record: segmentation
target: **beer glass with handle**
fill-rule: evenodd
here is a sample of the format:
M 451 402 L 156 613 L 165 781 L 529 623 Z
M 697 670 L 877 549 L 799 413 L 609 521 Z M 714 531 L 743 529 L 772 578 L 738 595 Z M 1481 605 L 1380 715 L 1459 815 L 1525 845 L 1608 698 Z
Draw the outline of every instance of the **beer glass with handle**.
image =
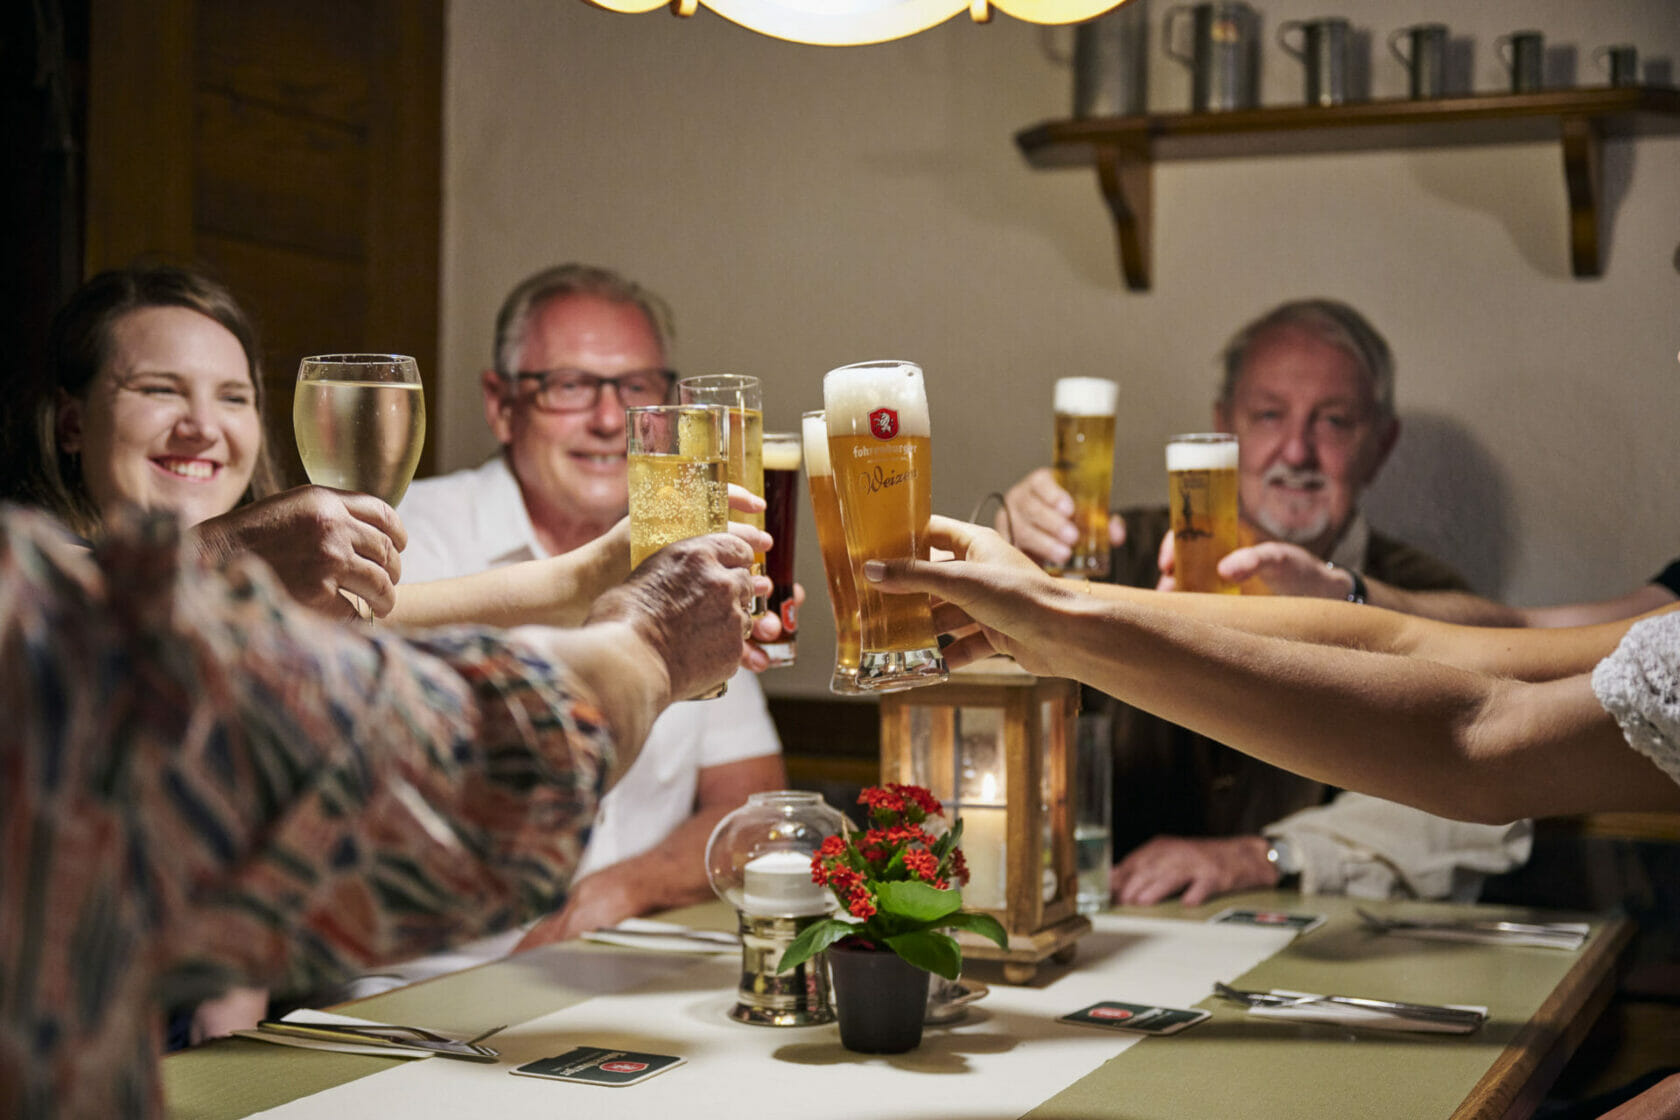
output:
M 868 691 L 888 691 L 944 681 L 948 676 L 932 622 L 930 605 L 926 594 L 884 594 L 865 581 L 861 570 L 866 560 L 911 557 L 928 560 L 926 529 L 931 513 L 931 425 L 921 367 L 905 360 L 856 363 L 829 371 L 823 381 L 831 465 L 837 489 L 860 616 L 860 660 L 857 684 Z
M 765 496 L 762 451 L 763 412 L 761 383 L 757 377 L 735 374 L 716 374 L 684 378 L 677 383 L 680 403 L 721 406 L 729 413 L 727 481 L 742 486 L 760 499 Z M 764 514 L 729 510 L 730 519 L 764 528 Z M 762 616 L 769 607 L 765 599 L 755 595 L 751 612 L 754 618 Z M 752 570 L 755 576 L 765 574 L 766 555 L 757 553 Z
M 304 358 L 300 363 L 293 407 L 294 433 L 302 463 L 309 480 L 316 485 L 368 493 L 395 507 L 400 503 L 413 476 L 424 442 L 427 419 L 417 362 L 410 356 L 387 354 L 331 354 Z M 371 612 L 359 597 L 342 592 L 364 618 Z
M 773 586 L 767 609 L 778 614 L 783 632 L 775 643 L 758 643 L 769 658 L 771 668 L 791 666 L 796 662 L 798 618 L 794 600 L 798 478 L 801 461 L 801 435 L 797 432 L 766 432 L 763 438 L 764 495 L 766 501 L 765 526 L 774 541 L 764 563 Z
M 627 465 L 632 568 L 669 543 L 695 536 L 728 531 L 728 485 L 726 475 L 728 423 L 725 409 L 710 406 L 660 405 L 626 409 Z M 716 691 L 696 699 L 709 699 L 724 695 L 728 685 L 720 685 Z
M 1198 433 L 1171 437 L 1166 449 L 1172 529 L 1174 536 L 1174 574 L 1177 590 L 1239 594 L 1240 586 L 1221 580 L 1216 569 L 1220 560 L 1241 545 L 1238 506 L 1238 443 L 1236 437 L 1225 433 Z
M 831 692 L 842 695 L 858 694 L 864 691 L 857 684 L 860 655 L 858 604 L 830 459 L 825 411 L 805 412 L 802 417 L 806 469 L 818 540 L 837 636 L 836 664 L 829 687 Z
M 1065 564 L 1046 563 L 1046 570 L 1055 575 L 1098 577 L 1106 575 L 1111 567 L 1108 528 L 1114 452 L 1115 415 L 1119 385 L 1110 380 L 1083 377 L 1059 378 L 1054 388 L 1054 456 L 1051 464 L 1056 483 L 1071 495 L 1074 503 L 1073 520 L 1079 535 Z

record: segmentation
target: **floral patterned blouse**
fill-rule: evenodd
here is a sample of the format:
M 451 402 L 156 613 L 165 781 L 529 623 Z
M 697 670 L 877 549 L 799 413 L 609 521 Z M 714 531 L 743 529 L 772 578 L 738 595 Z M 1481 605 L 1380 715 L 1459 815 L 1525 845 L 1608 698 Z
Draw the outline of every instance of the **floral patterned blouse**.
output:
M 348 973 L 511 923 L 556 904 L 577 861 L 614 749 L 600 717 L 562 664 L 494 632 L 466 627 L 413 638 L 337 625 L 295 606 L 256 560 L 212 572 L 183 563 L 172 521 L 132 517 L 92 554 L 41 515 L 0 506 L 0 1116 L 145 1116 L 162 1112 L 156 1065 L 163 1003 L 190 999 L 233 979 L 311 989 Z

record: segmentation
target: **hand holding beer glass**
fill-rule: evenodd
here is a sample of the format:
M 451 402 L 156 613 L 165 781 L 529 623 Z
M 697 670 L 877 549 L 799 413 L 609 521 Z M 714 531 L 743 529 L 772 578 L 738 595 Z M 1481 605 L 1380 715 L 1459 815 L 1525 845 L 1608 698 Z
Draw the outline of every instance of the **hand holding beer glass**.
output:
M 1171 522 L 1174 545 L 1174 577 L 1177 590 L 1239 594 L 1240 586 L 1222 581 L 1217 572 L 1218 562 L 1241 545 L 1238 509 L 1238 443 L 1235 436 L 1223 433 L 1201 433 L 1173 436 L 1166 446 Z
M 1108 531 L 1118 384 L 1106 379 L 1076 377 L 1058 379 L 1054 392 L 1054 452 L 1052 467 L 1055 482 L 1073 498 L 1074 508 L 1072 519 L 1079 535 L 1065 564 L 1045 563 L 1046 570 L 1053 575 L 1103 577 L 1110 571 L 1110 551 Z
M 805 412 L 802 417 L 806 469 L 819 547 L 837 635 L 836 665 L 829 686 L 832 693 L 843 695 L 857 694 L 866 691 L 857 685 L 860 654 L 858 603 L 829 453 L 828 432 L 825 411 Z
M 763 435 L 764 496 L 766 503 L 764 522 L 774 542 L 766 558 L 766 569 L 773 586 L 767 609 L 777 614 L 781 625 L 781 636 L 775 643 L 758 643 L 769 659 L 769 668 L 795 665 L 798 623 L 795 596 L 795 544 L 798 512 L 797 485 L 801 459 L 801 434 L 796 432 L 771 432 Z
M 728 530 L 728 488 L 725 470 L 728 428 L 725 409 L 708 406 L 662 405 L 626 409 L 629 504 L 632 570 L 653 553 L 674 541 Z M 726 684 L 697 700 L 724 695 Z
M 728 414 L 727 453 L 727 481 L 743 487 L 757 497 L 765 498 L 762 437 L 763 423 L 761 383 L 757 377 L 734 374 L 717 374 L 684 378 L 678 382 L 679 401 L 684 404 L 711 405 L 725 408 Z M 765 523 L 763 513 L 746 513 L 730 510 L 730 519 L 762 529 Z M 751 611 L 755 620 L 767 610 L 767 600 L 755 595 Z M 756 553 L 752 571 L 755 576 L 765 575 L 766 554 Z
M 869 691 L 888 691 L 944 681 L 948 676 L 933 624 L 926 594 L 885 594 L 863 579 L 862 568 L 867 559 L 930 558 L 926 530 L 931 513 L 931 425 L 921 367 L 906 361 L 875 361 L 842 366 L 825 374 L 824 389 L 829 455 L 839 498 L 853 584 L 859 600 L 860 642 L 859 686 Z

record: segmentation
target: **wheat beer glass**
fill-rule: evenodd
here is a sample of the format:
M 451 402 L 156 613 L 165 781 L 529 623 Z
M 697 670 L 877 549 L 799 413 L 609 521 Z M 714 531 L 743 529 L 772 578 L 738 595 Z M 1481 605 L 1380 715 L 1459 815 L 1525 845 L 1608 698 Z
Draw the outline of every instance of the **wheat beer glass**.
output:
M 1221 580 L 1216 569 L 1220 560 L 1239 546 L 1238 487 L 1238 442 L 1234 436 L 1220 432 L 1172 436 L 1166 448 L 1172 530 L 1174 535 L 1174 571 L 1177 590 L 1239 594 L 1239 586 Z
M 931 513 L 931 427 L 921 367 L 906 361 L 877 361 L 849 365 L 827 372 L 823 382 L 830 458 L 837 489 L 860 617 L 860 658 L 857 684 L 870 691 L 894 690 L 946 680 L 947 670 L 939 650 L 927 594 L 884 594 L 863 579 L 862 566 L 869 559 L 929 558 L 925 532 Z
M 857 684 L 860 655 L 858 604 L 830 457 L 825 411 L 805 412 L 802 417 L 806 469 L 818 541 L 837 637 L 836 663 L 830 685 L 830 692 L 846 695 L 864 692 Z
M 423 393 L 415 359 L 401 355 L 373 354 L 341 354 L 305 357 L 300 364 L 293 408 L 295 436 L 302 464 L 312 484 L 372 494 L 393 507 L 400 503 L 414 474 L 424 441 L 426 424 Z
M 795 578 L 795 547 L 798 506 L 798 478 L 801 461 L 801 434 L 796 432 L 770 432 L 763 435 L 764 495 L 766 500 L 765 525 L 773 540 L 772 548 L 766 556 L 766 571 L 773 585 L 767 608 L 779 616 L 782 636 L 774 643 L 760 643 L 760 648 L 768 655 L 771 668 L 795 665 L 798 621 L 794 598 Z
M 1073 520 L 1079 535 L 1065 564 L 1045 564 L 1050 574 L 1093 577 L 1106 575 L 1110 568 L 1108 525 L 1114 451 L 1115 416 L 1118 390 L 1116 382 L 1104 379 L 1077 377 L 1058 379 L 1054 392 L 1054 441 L 1053 472 L 1056 483 L 1071 495 L 1074 503 Z
M 690 537 L 728 531 L 728 504 L 726 470 L 728 423 L 725 409 L 707 406 L 661 405 L 626 409 L 628 484 L 632 568 L 666 545 Z M 708 699 L 725 694 L 726 685 L 698 699 Z
M 680 403 L 721 406 L 729 411 L 727 481 L 742 486 L 760 499 L 765 496 L 762 454 L 762 393 L 759 378 L 731 373 L 684 378 L 677 383 Z M 764 529 L 763 513 L 748 513 L 731 510 L 729 518 Z M 755 595 L 751 612 L 756 619 L 767 611 L 767 600 Z M 766 555 L 757 553 L 752 570 L 755 576 L 765 574 Z

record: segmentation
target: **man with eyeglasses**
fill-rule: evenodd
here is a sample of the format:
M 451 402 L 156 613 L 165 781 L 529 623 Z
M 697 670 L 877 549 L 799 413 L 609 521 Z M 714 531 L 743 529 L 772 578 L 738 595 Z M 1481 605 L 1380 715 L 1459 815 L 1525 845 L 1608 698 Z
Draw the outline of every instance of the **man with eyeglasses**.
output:
M 677 377 L 666 365 L 671 314 L 663 299 L 607 269 L 571 263 L 537 272 L 512 289 L 497 317 L 493 368 L 480 375 L 486 418 L 501 450 L 480 467 L 414 483 L 398 510 L 410 537 L 403 559 L 405 581 L 422 581 L 468 574 L 501 565 L 566 552 L 615 530 L 628 507 L 625 408 L 666 402 Z M 716 821 L 756 792 L 785 786 L 780 746 L 755 677 L 739 672 L 721 699 L 673 706 L 655 722 L 640 761 L 604 800 L 565 907 L 534 926 L 519 948 L 566 938 L 637 915 L 702 900 L 711 894 L 704 868 L 704 846 Z M 515 939 L 492 940 L 396 973 L 408 981 L 511 951 Z M 623 544 L 614 559 L 628 571 L 628 533 L 619 526 Z

